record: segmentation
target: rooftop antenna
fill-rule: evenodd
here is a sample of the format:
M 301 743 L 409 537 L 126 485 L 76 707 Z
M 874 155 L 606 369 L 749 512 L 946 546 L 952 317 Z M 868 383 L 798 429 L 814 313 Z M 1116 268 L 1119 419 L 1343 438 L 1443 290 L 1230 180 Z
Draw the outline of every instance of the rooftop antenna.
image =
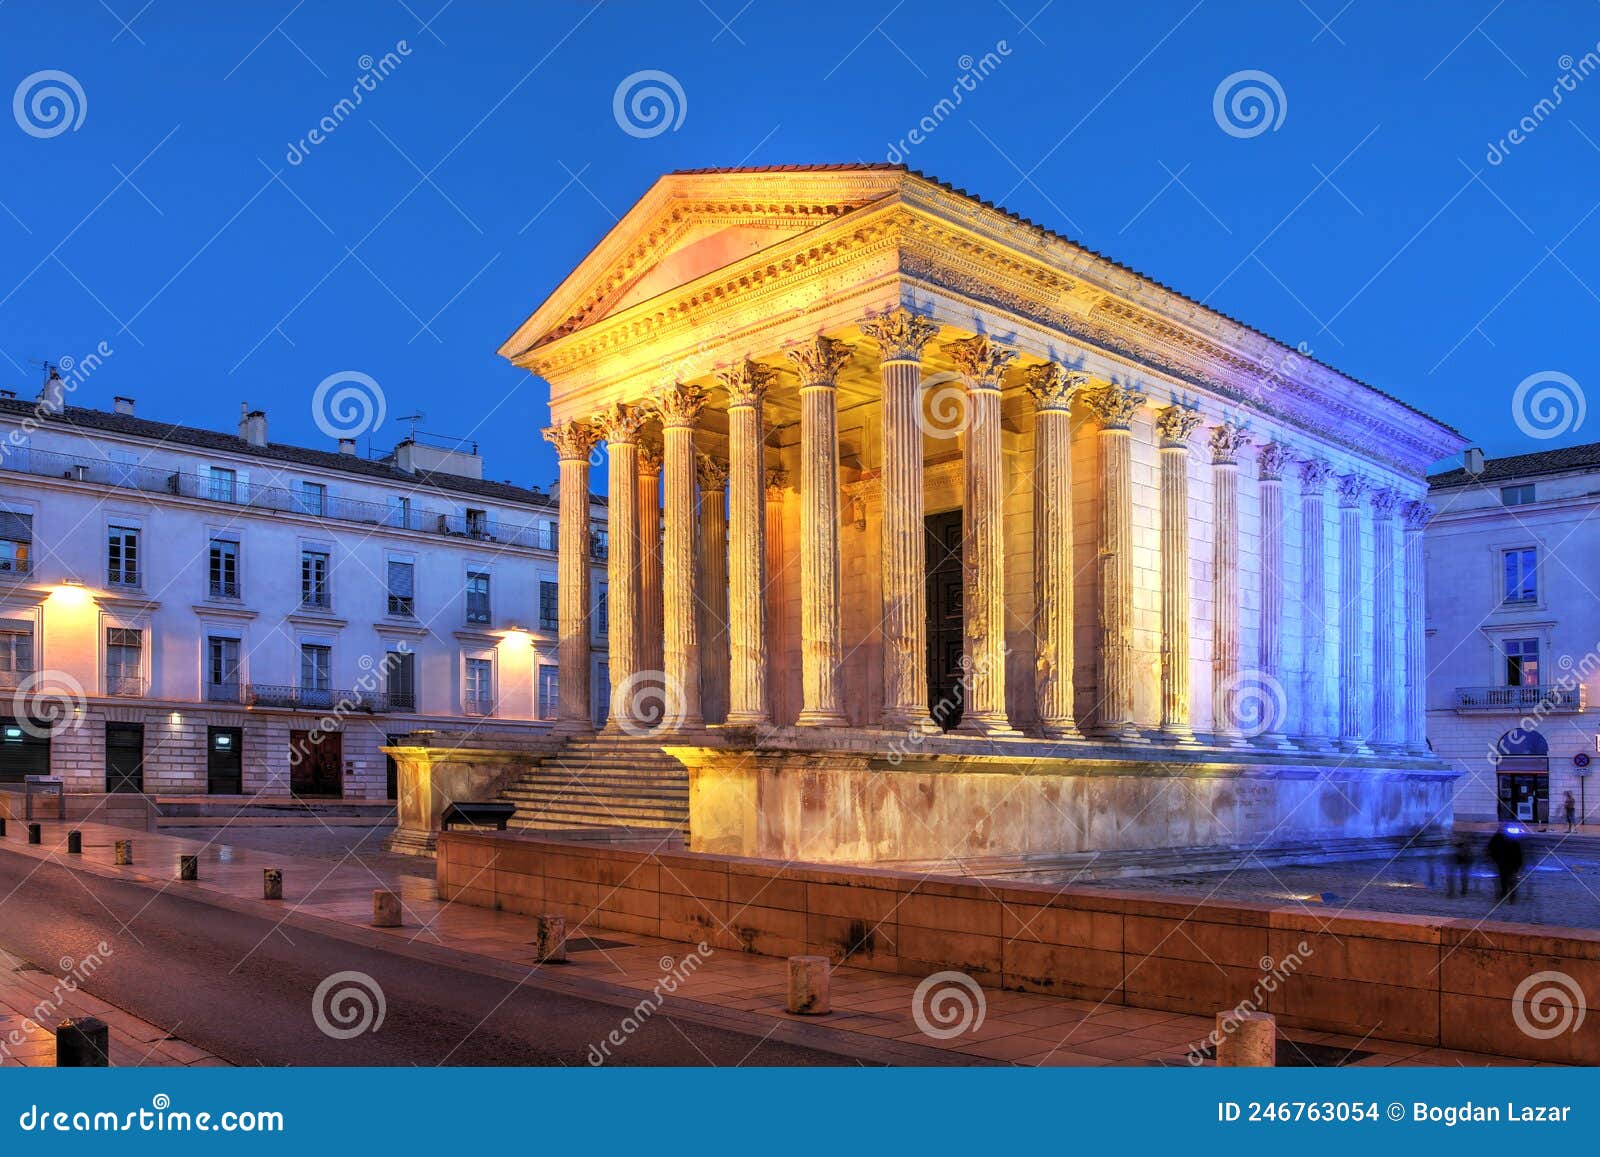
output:
M 408 440 L 414 441 L 417 433 L 417 423 L 425 418 L 425 414 L 419 411 L 410 415 L 402 416 L 396 419 L 398 422 L 410 422 L 410 430 L 408 436 Z

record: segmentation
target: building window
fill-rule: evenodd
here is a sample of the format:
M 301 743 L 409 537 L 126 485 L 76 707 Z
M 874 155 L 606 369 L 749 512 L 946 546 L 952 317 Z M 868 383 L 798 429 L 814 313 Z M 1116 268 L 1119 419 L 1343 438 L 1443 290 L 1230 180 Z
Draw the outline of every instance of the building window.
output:
M 463 712 L 468 715 L 487 716 L 493 714 L 493 660 L 486 658 L 467 658 L 465 662 L 463 690 Z
M 542 630 L 558 630 L 559 610 L 558 583 L 551 581 L 541 580 L 539 584 L 539 625 Z
M 107 577 L 108 585 L 134 587 L 139 585 L 140 577 L 139 531 L 135 528 L 110 526 L 108 532 Z
M 31 553 L 31 515 L 0 511 L 0 576 L 11 575 L 26 575 L 29 571 L 29 561 Z
M 33 622 L 22 619 L 0 619 L 0 687 L 15 688 L 34 671 L 34 645 Z
M 210 542 L 208 568 L 210 598 L 235 599 L 240 598 L 239 575 L 239 545 L 236 541 L 225 539 L 214 539 Z
M 240 642 L 237 638 L 212 636 L 207 639 L 206 675 L 206 700 L 216 702 L 238 702 L 240 698 Z
M 483 571 L 468 571 L 466 586 L 466 622 L 477 624 L 488 624 L 491 620 L 490 587 L 490 573 Z
M 106 693 L 113 696 L 140 696 L 144 694 L 142 630 L 122 627 L 108 627 L 106 634 Z
M 331 647 L 325 644 L 303 643 L 301 647 L 300 704 L 307 706 L 331 706 Z
M 394 616 L 415 617 L 414 583 L 414 563 L 404 560 L 390 559 L 387 563 L 387 613 Z
M 488 533 L 488 519 L 487 512 L 481 509 L 467 508 L 465 512 L 465 525 L 467 534 L 474 537 L 486 537 Z
M 1509 550 L 1503 552 L 1504 579 L 1504 602 L 1509 603 L 1531 603 L 1537 601 L 1536 550 L 1532 548 Z
M 608 556 L 608 534 L 605 529 L 593 528 L 591 532 L 591 553 L 596 560 L 606 560 Z
M 325 516 L 327 507 L 327 487 L 323 484 L 306 481 L 301 483 L 300 492 L 300 503 L 302 512 L 309 515 L 320 517 Z
M 1539 640 L 1535 638 L 1511 638 L 1504 641 L 1505 669 L 1506 686 L 1538 686 L 1540 682 L 1539 661 Z
M 209 471 L 209 497 L 214 501 L 232 503 L 237 502 L 237 472 L 233 469 L 213 467 Z
M 415 674 L 415 654 L 408 650 L 395 650 L 387 653 L 385 663 L 385 687 L 389 709 L 395 711 L 416 711 Z
M 594 612 L 595 630 L 598 636 L 608 636 L 608 585 L 600 582 L 597 586 Z
M 1502 504 L 1506 506 L 1512 506 L 1530 504 L 1536 501 L 1536 492 L 1534 483 L 1501 487 Z
M 409 497 L 401 496 L 391 496 L 389 505 L 390 525 L 395 528 L 412 529 L 412 505 Z
M 307 550 L 302 552 L 302 605 L 309 607 L 327 608 L 331 606 L 329 563 L 329 555 L 325 552 Z
M 559 706 L 559 667 L 552 664 L 543 664 L 538 667 L 538 718 L 542 720 L 556 720 Z

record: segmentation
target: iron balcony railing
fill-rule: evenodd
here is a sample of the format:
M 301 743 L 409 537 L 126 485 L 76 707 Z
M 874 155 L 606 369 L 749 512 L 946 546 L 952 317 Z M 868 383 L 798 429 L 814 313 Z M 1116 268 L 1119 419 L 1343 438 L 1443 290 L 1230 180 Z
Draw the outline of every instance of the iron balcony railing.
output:
M 116 697 L 144 697 L 147 681 L 143 676 L 112 673 L 107 673 L 105 677 L 106 695 Z
M 1583 712 L 1587 708 L 1585 688 L 1581 683 L 1571 686 L 1492 686 L 1458 687 L 1456 691 L 1456 708 L 1458 712 L 1563 713 Z
M 23 558 L 0 558 L 0 579 L 12 577 L 26 577 L 30 572 L 30 560 Z
M 0 689 L 9 690 L 15 690 L 22 686 L 35 672 L 32 666 L 20 666 L 0 671 Z
M 462 705 L 462 714 L 469 716 L 487 717 L 494 715 L 494 703 L 492 699 L 469 694 L 463 696 Z
M 208 682 L 205 687 L 205 697 L 207 701 L 217 702 L 240 703 L 242 686 L 237 682 Z
M 173 471 L 158 467 L 93 459 L 30 448 L 13 448 L 0 456 L 0 471 L 67 479 L 144 492 L 171 495 L 255 509 L 297 513 L 342 521 L 429 533 L 549 551 L 555 551 L 559 536 L 555 524 L 512 524 L 474 515 L 444 513 L 407 504 L 395 505 L 324 494 L 310 495 L 298 490 Z M 591 556 L 598 561 L 606 558 L 602 529 L 591 531 Z
M 209 586 L 210 597 L 218 599 L 238 599 L 240 595 L 240 587 L 236 581 L 229 581 L 211 580 Z
M 384 692 L 355 689 L 319 689 L 287 685 L 249 684 L 244 687 L 243 700 L 246 705 L 256 707 L 373 713 L 386 713 L 397 710 L 412 710 L 413 697 L 409 695 L 392 696 Z M 405 699 L 406 705 L 396 704 L 395 699 Z

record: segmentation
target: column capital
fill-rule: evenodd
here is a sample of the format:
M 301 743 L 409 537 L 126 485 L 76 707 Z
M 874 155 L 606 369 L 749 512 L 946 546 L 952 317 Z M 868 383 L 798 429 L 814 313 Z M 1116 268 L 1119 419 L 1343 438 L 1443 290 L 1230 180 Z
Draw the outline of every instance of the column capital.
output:
M 1413 501 L 1405 504 L 1402 510 L 1405 529 L 1409 531 L 1422 531 L 1435 515 L 1436 509 L 1433 505 L 1424 501 Z
M 853 348 L 839 340 L 818 336 L 785 351 L 786 355 L 800 372 L 802 389 L 808 385 L 826 385 L 831 387 L 835 384 L 838 373 L 853 355 Z
M 859 325 L 862 334 L 879 344 L 881 361 L 920 361 L 924 347 L 942 328 L 930 318 L 915 313 L 903 306 L 896 306 L 882 314 L 870 317 Z
M 663 464 L 663 447 L 659 438 L 649 435 L 638 438 L 637 446 L 639 475 L 656 476 L 662 474 Z
M 1301 463 L 1300 476 L 1303 494 L 1320 494 L 1324 492 L 1326 482 L 1331 472 L 1330 464 L 1324 459 L 1318 458 L 1310 458 Z
M 542 429 L 542 436 L 553 445 L 560 460 L 588 460 L 601 435 L 591 422 L 580 419 L 570 419 Z
M 1105 383 L 1085 390 L 1082 395 L 1083 400 L 1099 419 L 1102 429 L 1111 430 L 1124 430 L 1130 427 L 1134 415 L 1147 400 L 1146 395 L 1131 387 L 1113 383 Z
M 979 335 L 949 343 L 943 347 L 965 377 L 969 390 L 999 391 L 1006 372 L 1018 356 L 1016 351 L 1000 346 L 986 335 Z
M 645 421 L 645 414 L 639 407 L 626 403 L 616 402 L 596 413 L 591 421 L 602 433 L 606 441 L 611 444 L 630 444 L 635 442 Z
M 1347 508 L 1358 508 L 1362 498 L 1371 487 L 1370 481 L 1358 473 L 1350 473 L 1337 477 L 1336 486 L 1341 502 L 1341 506 Z
M 1373 492 L 1370 500 L 1372 505 L 1375 518 L 1380 521 L 1391 521 L 1402 499 L 1400 492 L 1392 488 L 1381 488 Z
M 1250 437 L 1246 429 L 1240 423 L 1224 422 L 1212 428 L 1209 440 L 1214 465 L 1235 465 L 1240 451 L 1251 443 Z
M 789 488 L 789 474 L 784 468 L 769 468 L 765 473 L 765 487 L 768 501 L 774 501 L 781 500 L 783 492 Z
M 1087 374 L 1068 370 L 1065 366 L 1053 361 L 1028 367 L 1025 372 L 1025 390 L 1033 398 L 1037 411 L 1069 413 L 1072 397 L 1090 380 Z
M 1189 440 L 1203 419 L 1197 410 L 1174 403 L 1157 412 L 1156 427 L 1159 435 L 1161 448 L 1187 451 Z
M 664 428 L 694 428 L 706 401 L 705 391 L 697 385 L 675 382 L 658 390 L 652 397 L 650 403 L 651 409 Z
M 1294 452 L 1286 443 L 1274 441 L 1262 446 L 1258 454 L 1258 464 L 1259 476 L 1262 481 L 1281 481 L 1284 474 L 1295 460 Z
M 729 473 L 729 465 L 714 458 L 707 454 L 701 453 L 696 456 L 696 476 L 702 491 L 719 491 L 726 489 Z
M 717 372 L 718 383 L 727 391 L 729 408 L 752 407 L 760 402 L 767 389 L 777 376 L 777 371 L 771 367 L 746 358 L 740 366 Z

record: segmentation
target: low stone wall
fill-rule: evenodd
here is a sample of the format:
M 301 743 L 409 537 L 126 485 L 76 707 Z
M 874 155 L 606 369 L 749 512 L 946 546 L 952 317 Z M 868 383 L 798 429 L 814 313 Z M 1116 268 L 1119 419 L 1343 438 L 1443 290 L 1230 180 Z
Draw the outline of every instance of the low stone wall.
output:
M 420 855 L 432 854 L 444 810 L 455 801 L 492 801 L 526 770 L 561 747 L 562 739 L 550 736 L 495 740 L 492 747 L 478 737 L 450 732 L 409 735 L 410 744 L 381 747 L 382 752 L 395 758 L 397 769 L 397 827 L 385 845 L 387 850 Z
M 1560 1007 L 1535 1003 L 1536 994 L 1600 995 L 1600 933 L 1398 915 L 1326 915 L 1275 905 L 1206 902 L 1127 891 L 1063 892 L 1054 886 L 815 865 L 793 865 L 687 852 L 658 852 L 515 835 L 451 831 L 437 840 L 440 898 L 527 914 L 563 914 L 572 928 L 612 929 L 774 956 L 817 953 L 859 968 L 921 976 L 953 968 L 989 986 L 1206 1015 L 1251 1002 L 1287 1026 L 1567 1063 L 1600 1064 L 1600 1016 L 1583 1017 L 1576 1030 L 1538 1036 L 1553 1024 L 1540 1016 Z

